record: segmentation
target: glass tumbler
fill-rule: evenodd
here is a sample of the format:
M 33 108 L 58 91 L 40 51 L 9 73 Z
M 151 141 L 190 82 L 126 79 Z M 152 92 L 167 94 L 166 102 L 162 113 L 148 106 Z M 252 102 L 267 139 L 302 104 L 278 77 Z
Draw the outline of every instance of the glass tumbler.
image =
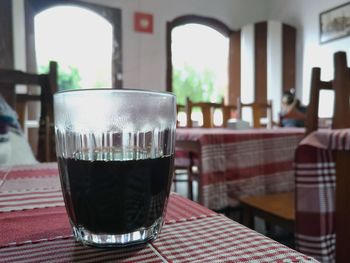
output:
M 175 143 L 176 111 L 175 96 L 169 93 L 165 93 L 137 90 L 96 89 L 94 90 L 76 90 L 59 92 L 54 95 L 54 109 L 56 140 L 56 148 L 61 184 L 66 208 L 75 238 L 84 244 L 103 247 L 114 246 L 125 246 L 137 243 L 143 243 L 156 238 L 162 227 L 172 181 Z

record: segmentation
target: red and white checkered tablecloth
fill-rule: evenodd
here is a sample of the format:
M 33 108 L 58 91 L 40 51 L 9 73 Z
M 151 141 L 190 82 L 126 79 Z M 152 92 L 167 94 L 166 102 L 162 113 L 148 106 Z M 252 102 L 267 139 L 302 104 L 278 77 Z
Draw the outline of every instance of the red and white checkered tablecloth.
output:
M 57 172 L 56 164 L 41 164 L 33 166 L 0 168 L 0 262 L 128 262 L 316 262 L 315 260 L 288 248 L 204 207 L 173 193 L 170 198 L 167 209 L 165 224 L 159 237 L 155 241 L 142 245 L 125 248 L 105 249 L 83 246 L 76 242 L 72 236 L 69 223 L 63 203 Z
M 289 191 L 294 190 L 294 172 L 293 163 L 295 150 L 304 135 L 305 131 L 303 128 L 261 129 L 240 130 L 220 129 L 202 129 L 204 128 L 176 129 L 176 140 L 184 142 L 196 142 L 199 146 L 200 150 L 197 157 L 201 166 L 201 172 L 199 180 L 199 200 L 202 205 L 214 210 L 219 210 L 224 208 L 237 206 L 239 197 Z M 186 164 L 186 156 L 183 148 L 177 148 L 175 163 L 176 165 Z
M 334 155 L 337 150 L 350 150 L 350 129 L 344 129 L 340 130 L 320 130 L 311 134 L 303 140 L 297 148 L 295 162 L 296 196 L 296 245 L 298 250 L 314 257 L 323 262 L 335 262 L 335 193 L 336 181 Z

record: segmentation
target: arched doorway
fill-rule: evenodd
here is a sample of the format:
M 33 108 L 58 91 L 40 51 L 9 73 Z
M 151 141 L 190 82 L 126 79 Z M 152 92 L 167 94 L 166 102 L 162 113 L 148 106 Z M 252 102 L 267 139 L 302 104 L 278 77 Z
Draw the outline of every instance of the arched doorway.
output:
M 72 0 L 67 1 L 65 0 L 27 0 L 24 1 L 25 15 L 25 33 L 26 71 L 33 72 L 37 72 L 37 62 L 35 40 L 35 17 L 41 13 L 43 14 L 52 8 L 61 7 L 74 7 L 89 13 L 91 15 L 97 16 L 103 21 L 107 21 L 112 27 L 112 37 L 109 44 L 112 49 L 112 54 L 109 62 L 111 69 L 110 73 L 111 85 L 112 88 L 122 88 L 122 45 L 121 22 L 121 10 L 96 4 Z M 38 102 L 32 105 L 28 105 L 28 114 L 27 119 L 30 124 L 27 128 L 27 133 L 28 139 L 33 149 L 36 149 L 37 141 L 37 131 L 38 125 L 39 107 Z M 36 90 L 36 87 L 28 87 L 28 92 L 35 94 Z M 64 18 L 61 18 L 57 20 L 58 25 Z M 87 60 L 94 54 L 87 54 Z M 99 50 L 96 50 L 90 53 L 95 53 Z M 93 63 L 91 58 L 89 63 Z M 23 90 L 22 92 L 27 92 L 27 90 Z M 70 43 L 72 46 L 74 43 Z M 49 49 L 48 45 L 46 48 Z
M 176 93 L 178 104 L 184 105 L 186 97 L 196 102 L 220 102 L 223 98 L 226 104 L 235 104 L 237 98 L 231 96 L 233 88 L 239 90 L 239 85 L 236 85 L 232 80 L 239 81 L 239 78 L 232 78 L 232 60 L 233 56 L 230 52 L 232 39 L 236 32 L 231 30 L 228 26 L 216 19 L 207 17 L 191 15 L 176 18 L 167 24 L 167 90 Z M 235 53 L 236 58 L 240 59 L 238 54 Z M 196 120 L 202 117 L 194 117 Z
M 196 23 L 190 23 L 175 27 L 172 31 L 172 90 L 177 96 L 177 103 L 184 104 L 188 96 L 192 101 L 213 102 L 219 102 L 225 97 L 227 101 L 228 87 L 228 53 L 229 41 L 227 37 L 211 27 Z
M 122 88 L 122 45 L 121 22 L 121 10 L 96 4 L 95 4 L 72 0 L 68 1 L 62 0 L 52 0 L 48 1 L 44 0 L 25 0 L 25 19 L 26 43 L 27 71 L 36 71 L 37 68 L 35 38 L 35 16 L 52 8 L 63 7 L 78 8 L 96 16 L 109 22 L 112 27 L 112 38 L 110 43 L 107 44 L 112 46 L 112 55 L 110 59 L 111 68 L 112 88 Z M 62 20 L 57 20 L 58 25 Z M 93 52 L 97 54 L 98 49 Z M 80 22 L 76 20 L 75 23 Z M 91 57 L 91 54 L 87 55 Z
M 56 6 L 44 10 L 35 16 L 34 22 L 36 61 L 38 73 L 46 73 L 48 70 L 48 63 L 52 60 L 57 62 L 59 66 L 58 79 L 58 86 L 60 90 L 83 88 L 108 88 L 112 87 L 112 62 L 113 28 L 110 22 L 103 17 L 85 8 L 74 6 Z

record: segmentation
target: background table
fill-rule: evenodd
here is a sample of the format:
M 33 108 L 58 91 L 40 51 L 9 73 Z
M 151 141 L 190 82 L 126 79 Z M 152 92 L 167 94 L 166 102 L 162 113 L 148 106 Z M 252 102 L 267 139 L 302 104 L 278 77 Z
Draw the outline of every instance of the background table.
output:
M 0 262 L 70 262 L 74 261 L 85 262 L 104 262 L 108 261 L 129 262 L 315 262 L 314 260 L 269 239 L 227 218 L 176 194 L 171 195 L 167 210 L 165 224 L 159 238 L 153 242 L 145 245 L 126 248 L 110 249 L 105 249 L 83 246 L 74 241 L 64 206 L 59 183 L 56 164 L 42 164 L 33 166 L 18 166 L 11 168 L 0 168 Z
M 335 155 L 337 151 L 345 150 L 350 151 L 350 129 L 344 129 L 342 130 L 321 130 L 314 132 L 304 139 L 297 148 L 295 161 L 296 191 L 296 247 L 301 251 L 318 259 L 323 262 L 335 262 L 335 200 L 336 178 Z
M 184 165 L 188 162 L 186 152 L 191 151 L 196 153 L 200 170 L 198 191 L 199 197 L 199 202 L 206 207 L 215 210 L 219 210 L 228 207 L 234 207 L 238 205 L 238 198 L 249 195 L 259 195 L 294 190 L 294 170 L 293 166 L 295 150 L 298 144 L 304 136 L 305 130 L 300 128 L 232 130 L 228 129 L 216 129 L 190 128 L 183 129 L 181 128 L 176 130 L 176 139 L 177 157 L 175 161 L 177 165 Z

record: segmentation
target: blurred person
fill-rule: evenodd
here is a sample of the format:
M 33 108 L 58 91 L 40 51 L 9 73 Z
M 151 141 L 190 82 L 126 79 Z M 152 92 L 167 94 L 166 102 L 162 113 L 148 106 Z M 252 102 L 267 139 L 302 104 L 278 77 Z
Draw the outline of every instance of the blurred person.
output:
M 295 97 L 295 91 L 296 90 L 292 89 L 289 91 L 287 91 L 283 93 L 282 100 L 282 110 L 280 114 L 281 124 L 282 127 L 305 127 L 306 111 L 306 107 L 301 104 L 300 100 Z

